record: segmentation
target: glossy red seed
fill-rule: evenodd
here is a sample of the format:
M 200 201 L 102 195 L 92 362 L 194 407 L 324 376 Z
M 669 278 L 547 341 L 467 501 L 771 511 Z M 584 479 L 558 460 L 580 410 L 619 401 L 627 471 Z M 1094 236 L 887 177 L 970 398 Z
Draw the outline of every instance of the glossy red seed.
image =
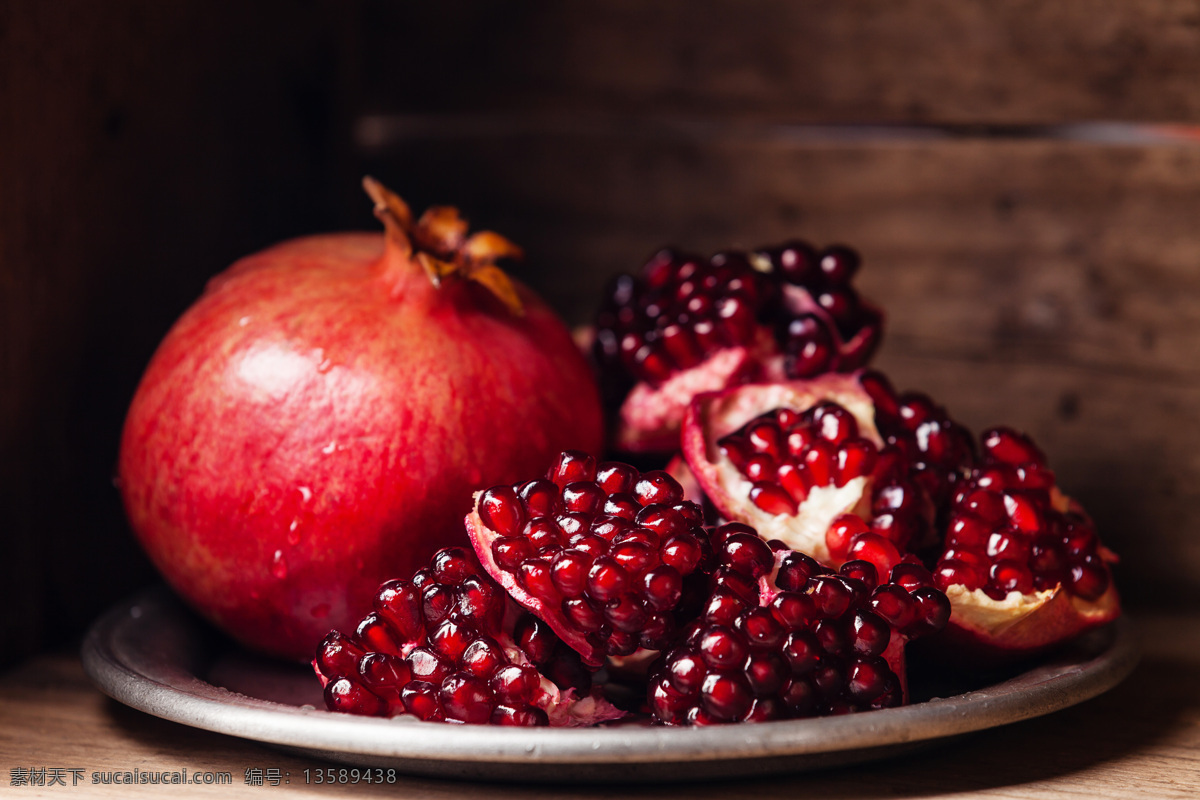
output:
M 562 491 L 562 499 L 564 508 L 569 512 L 588 514 L 595 512 L 603 506 L 607 498 L 606 493 L 595 483 L 591 481 L 576 481 L 565 486 Z
M 775 580 L 778 587 L 786 591 L 804 591 L 810 578 L 824 571 L 814 559 L 802 553 L 792 552 L 786 555 L 780 564 Z
M 633 493 L 643 505 L 659 504 L 668 506 L 681 502 L 684 498 L 684 493 L 682 487 L 674 478 L 664 471 L 656 470 L 643 473 L 634 486 Z
M 860 702 L 869 702 L 882 694 L 887 689 L 888 678 L 892 676 L 891 671 L 881 659 L 855 660 L 849 671 L 847 683 L 847 690 L 851 696 Z
M 890 575 L 893 568 L 900 562 L 901 556 L 900 552 L 892 542 L 876 533 L 870 532 L 856 535 L 853 540 L 848 554 L 848 558 L 864 560 L 874 564 L 880 574 Z
M 597 465 L 595 459 L 589 454 L 579 451 L 564 451 L 548 472 L 547 478 L 561 489 L 571 483 L 578 481 L 595 481 L 597 474 Z
M 985 431 L 981 437 L 984 453 L 992 459 L 1013 465 L 1031 462 L 1041 465 L 1045 463 L 1045 457 L 1030 438 L 1009 428 L 997 427 Z
M 553 515 L 561 511 L 560 488 L 550 481 L 545 479 L 536 479 L 525 483 L 521 487 L 518 494 L 524 502 L 530 516 L 540 516 Z
M 487 489 L 480 497 L 478 511 L 484 524 L 501 536 L 515 536 L 521 532 L 526 522 L 526 512 L 524 504 L 511 486 L 498 486 Z
M 774 556 L 767 544 L 758 536 L 746 533 L 736 533 L 724 539 L 719 548 L 718 556 L 722 563 L 744 574 L 757 578 L 771 571 L 774 564 Z
M 594 598 L 602 602 L 606 602 L 617 597 L 626 592 L 629 584 L 628 573 L 610 556 L 605 555 L 597 558 L 593 563 L 588 576 L 588 593 Z
M 863 584 L 865 591 L 869 592 L 875 589 L 879 581 L 879 571 L 873 563 L 865 560 L 857 559 L 846 561 L 838 571 L 839 575 L 858 581 Z
M 530 521 L 525 527 L 523 535 L 533 552 L 539 552 L 547 548 L 560 549 L 563 541 L 563 532 L 553 518 L 543 517 Z
M 689 532 L 672 536 L 663 543 L 660 549 L 660 556 L 662 563 L 673 567 L 682 575 L 691 574 L 699 565 L 703 557 L 703 547 L 698 537 Z
M 539 708 L 529 706 L 517 707 L 498 705 L 493 710 L 489 721 L 492 725 L 515 727 L 544 727 L 549 726 L 549 718 L 545 711 Z
M 383 653 L 369 653 L 360 660 L 358 667 L 358 673 L 365 687 L 379 693 L 387 693 L 394 696 L 401 688 L 411 680 L 411 672 L 404 660 L 396 656 Z
M 366 652 L 363 648 L 338 631 L 332 631 L 323 641 L 318 650 L 316 658 L 317 666 L 322 675 L 331 679 L 354 674 L 357 670 L 357 665 Z
M 551 578 L 555 586 L 562 595 L 569 598 L 577 597 L 583 593 L 586 588 L 588 571 L 591 565 L 592 559 L 587 553 L 581 550 L 572 548 L 562 551 L 551 564 Z
M 754 505 L 767 514 L 776 515 L 795 515 L 798 508 L 796 502 L 788 492 L 777 483 L 765 480 L 754 483 L 750 491 L 749 498 Z
M 324 695 L 326 704 L 329 709 L 338 712 L 377 716 L 384 714 L 388 708 L 384 701 L 359 684 L 344 677 L 332 681 L 325 686 Z
M 536 597 L 549 602 L 559 602 L 560 594 L 554 584 L 550 562 L 545 557 L 533 557 L 522 562 L 517 573 L 517 579 L 526 590 Z
M 940 562 L 934 571 L 935 586 L 943 591 L 952 585 L 962 585 L 968 590 L 974 590 L 982 588 L 986 582 L 985 577 L 982 571 L 960 560 L 954 559 L 945 559 Z
M 419 589 L 405 581 L 388 581 L 381 586 L 374 600 L 374 607 L 379 616 L 386 620 L 404 640 L 414 640 L 424 629 L 423 625 L 424 621 L 421 612 L 421 594 Z
M 853 479 L 869 475 L 874 468 L 876 456 L 876 447 L 866 439 L 856 438 L 845 440 L 838 448 L 836 458 L 836 475 L 835 482 L 838 487 L 844 486 Z
M 677 569 L 669 565 L 662 564 L 646 572 L 642 579 L 642 592 L 651 608 L 662 611 L 670 610 L 677 605 L 682 595 L 682 577 Z
M 753 702 L 753 695 L 745 678 L 739 675 L 709 674 L 702 684 L 700 695 L 704 710 L 718 720 L 725 721 L 735 721 L 741 719 L 750 709 Z
M 748 458 L 740 471 L 752 482 L 763 481 L 769 482 L 774 480 L 779 467 L 778 461 L 770 455 L 765 453 L 758 453 Z
M 440 688 L 440 702 L 442 710 L 447 719 L 476 724 L 483 724 L 489 722 L 492 716 L 493 696 L 485 683 L 475 676 L 459 673 L 444 680 Z
M 493 541 L 491 547 L 493 557 L 497 564 L 503 569 L 510 572 L 516 571 L 522 562 L 533 555 L 534 549 L 523 536 L 500 537 Z
M 824 440 L 818 440 L 813 443 L 804 455 L 803 462 L 815 486 L 827 486 L 833 483 L 837 468 L 837 460 L 835 444 Z
M 603 626 L 605 621 L 602 612 L 583 596 L 563 601 L 562 611 L 576 628 L 585 633 L 593 633 L 599 631 Z
M 732 590 L 717 590 L 710 595 L 703 609 L 701 616 L 705 621 L 724 626 L 732 626 L 736 620 L 749 606 L 748 602 Z
M 797 506 L 805 501 L 813 484 L 805 467 L 790 462 L 780 465 L 774 477 L 776 481 L 789 495 Z
M 508 663 L 508 658 L 496 642 L 486 637 L 474 638 L 465 649 L 459 659 L 459 665 L 462 670 L 487 681 L 500 669 Z
M 1085 600 L 1092 601 L 1099 599 L 1107 591 L 1110 581 L 1109 573 L 1100 560 L 1092 555 L 1071 565 L 1068 574 L 1068 586 L 1071 593 Z

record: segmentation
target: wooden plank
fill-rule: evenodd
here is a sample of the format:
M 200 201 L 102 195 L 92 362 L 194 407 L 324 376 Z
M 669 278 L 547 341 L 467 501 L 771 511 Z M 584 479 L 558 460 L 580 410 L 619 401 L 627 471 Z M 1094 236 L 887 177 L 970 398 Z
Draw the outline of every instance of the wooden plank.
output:
M 237 257 L 285 236 L 330 226 L 322 212 L 321 180 L 334 155 L 325 148 L 325 69 L 340 27 L 329 5 L 313 4 L 301 15 L 288 3 L 270 3 L 221 12 L 206 4 L 123 3 L 118 7 L 16 2 L 0 11 L 0 540 L 4 545 L 0 591 L 0 665 L 81 629 L 96 609 L 153 575 L 126 528 L 111 478 L 123 414 L 146 361 L 171 322 L 200 292 L 206 279 Z
M 596 110 L 634 115 L 681 114 L 717 120 L 734 116 L 805 122 L 889 122 L 976 125 L 1022 125 L 1087 120 L 1198 120 L 1200 104 L 1194 78 L 1200 71 L 1200 5 L 1168 0 L 1040 3 L 1023 0 L 904 0 L 893 2 L 826 3 L 788 0 L 642 3 L 620 0 L 597 4 L 561 4 L 543 0 L 486 7 L 460 1 L 431 4 L 402 4 L 371 8 L 361 56 L 369 107 L 396 110 L 477 110 L 481 108 Z
M 981 140 L 820 143 L 713 138 L 684 141 L 651 137 L 516 135 L 445 142 L 416 139 L 368 165 L 400 189 L 437 202 L 456 197 L 479 223 L 511 235 L 531 253 L 521 272 L 575 322 L 586 322 L 608 275 L 637 267 L 657 247 L 672 242 L 703 252 L 777 242 L 793 236 L 852 243 L 865 255 L 860 284 L 865 294 L 884 304 L 890 316 L 880 360 L 900 388 L 924 388 L 974 428 L 1004 422 L 1028 431 L 1044 445 L 1065 487 L 1095 510 L 1105 533 L 1122 553 L 1121 582 L 1134 603 L 1200 602 L 1200 459 L 1200 433 L 1194 411 L 1200 396 L 1200 185 L 1200 148 L 1188 145 L 1131 147 L 1034 140 Z
M 91 784 L 91 774 L 126 770 L 230 773 L 230 784 L 170 786 L 171 796 L 237 798 L 270 796 L 393 797 L 429 800 L 466 796 L 507 799 L 624 797 L 669 800 L 732 798 L 796 798 L 799 786 L 804 796 L 838 798 L 906 797 L 929 798 L 949 796 L 1017 800 L 1049 800 L 1062 797 L 1121 798 L 1145 795 L 1157 798 L 1191 798 L 1200 793 L 1200 771 L 1195 756 L 1200 744 L 1200 685 L 1193 679 L 1200 664 L 1200 626 L 1195 615 L 1142 619 L 1146 653 L 1143 663 L 1126 681 L 1105 695 L 1055 714 L 940 743 L 930 749 L 899 758 L 840 769 L 743 781 L 611 787 L 458 782 L 396 775 L 394 783 L 345 785 L 304 783 L 304 771 L 337 766 L 287 754 L 257 744 L 156 719 L 108 700 L 90 685 L 73 656 L 43 655 L 4 675 L 0 687 L 0 785 L 8 786 L 13 768 L 80 768 L 83 782 L 72 789 L 70 772 L 65 774 L 67 787 L 13 787 L 12 796 L 51 797 L 57 792 L 86 798 L 162 796 L 162 787 Z M 278 769 L 291 782 L 277 787 L 246 784 L 246 769 Z

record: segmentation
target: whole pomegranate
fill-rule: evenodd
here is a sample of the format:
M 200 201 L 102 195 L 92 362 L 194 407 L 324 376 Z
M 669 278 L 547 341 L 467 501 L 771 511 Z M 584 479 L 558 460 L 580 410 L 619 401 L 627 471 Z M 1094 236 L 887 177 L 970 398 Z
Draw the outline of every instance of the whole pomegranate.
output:
M 244 644 L 270 654 L 306 660 L 330 629 L 351 627 L 368 610 L 382 581 L 412 573 L 442 547 L 467 544 L 462 521 L 472 507 L 472 491 L 543 471 L 561 449 L 598 452 L 603 440 L 601 407 L 593 375 L 562 322 L 530 290 L 510 279 L 494 263 L 521 251 L 494 232 L 468 233 L 455 209 L 435 206 L 416 219 L 401 199 L 370 178 L 364 181 L 386 234 L 347 233 L 296 239 L 243 259 L 211 281 L 203 295 L 174 325 L 150 362 L 128 412 L 120 448 L 118 483 L 132 528 L 165 578 L 194 608 Z

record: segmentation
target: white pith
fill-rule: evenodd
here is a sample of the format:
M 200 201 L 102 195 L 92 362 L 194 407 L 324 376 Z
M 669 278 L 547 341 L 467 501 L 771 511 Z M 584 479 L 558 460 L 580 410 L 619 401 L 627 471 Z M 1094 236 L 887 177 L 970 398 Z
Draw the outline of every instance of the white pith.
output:
M 862 517 L 867 509 L 860 507 L 865 501 L 869 479 L 864 476 L 854 478 L 841 487 L 833 485 L 814 487 L 799 506 L 795 515 L 767 513 L 754 504 L 749 498 L 753 484 L 742 475 L 728 458 L 722 456 L 715 465 L 719 479 L 729 492 L 731 503 L 736 504 L 737 518 L 754 527 L 765 540 L 780 539 L 791 549 L 807 554 L 820 561 L 827 563 L 832 560 L 825 538 L 826 531 L 837 517 L 846 513 L 858 513 Z
M 1054 597 L 1059 588 L 1025 594 L 1012 590 L 1000 601 L 987 595 L 983 589 L 969 590 L 962 584 L 953 584 L 946 588 L 945 593 L 951 604 L 953 619 L 960 624 L 996 638 L 1043 607 Z

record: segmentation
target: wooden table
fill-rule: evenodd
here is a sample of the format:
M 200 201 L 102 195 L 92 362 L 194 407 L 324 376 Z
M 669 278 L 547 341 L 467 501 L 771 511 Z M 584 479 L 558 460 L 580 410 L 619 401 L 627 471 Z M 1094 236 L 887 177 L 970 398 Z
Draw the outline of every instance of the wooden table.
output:
M 428 799 L 467 796 L 506 798 L 767 798 L 983 797 L 994 798 L 1200 798 L 1200 616 L 1138 618 L 1144 653 L 1143 662 L 1128 680 L 1104 696 L 1049 716 L 974 735 L 913 756 L 852 768 L 736 782 L 708 782 L 698 785 L 584 787 L 469 783 L 401 776 L 392 784 L 345 786 L 304 782 L 304 771 L 332 766 L 291 756 L 262 745 L 157 719 L 112 701 L 92 686 L 73 654 L 42 654 L 6 674 L 0 687 L 0 797 L 178 797 L 383 796 Z M 228 773 L 232 782 L 222 785 L 92 785 L 92 772 L 183 771 L 192 776 L 203 772 Z M 61 776 L 62 784 L 42 786 L 13 784 L 44 767 L 47 784 Z M 262 770 L 263 785 L 247 782 L 247 770 Z M 272 786 L 268 770 L 279 770 L 280 785 Z

